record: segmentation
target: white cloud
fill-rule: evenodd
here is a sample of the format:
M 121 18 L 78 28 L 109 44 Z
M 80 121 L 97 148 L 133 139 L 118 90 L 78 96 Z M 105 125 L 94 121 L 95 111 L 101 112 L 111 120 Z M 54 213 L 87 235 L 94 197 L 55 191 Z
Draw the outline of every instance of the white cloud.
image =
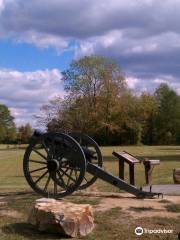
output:
M 156 75 L 165 74 L 170 74 L 179 75 L 180 49 L 180 30 L 179 26 L 180 18 L 180 0 L 166 0 L 162 1 L 150 0 L 138 0 L 134 1 L 130 0 L 123 1 L 111 0 L 112 1 L 104 0 L 83 0 L 71 0 L 63 1 L 55 0 L 51 1 L 45 0 L 33 0 L 29 1 L 19 0 L 0 0 L 0 7 L 2 10 L 0 16 L 0 34 L 1 38 L 11 38 L 18 42 L 26 42 L 41 48 L 53 47 L 60 53 L 65 50 L 75 50 L 75 57 L 79 57 L 84 55 L 97 54 L 105 55 L 113 58 L 117 60 L 126 72 L 133 71 L 135 76 L 142 77 L 142 72 L 145 72 L 146 78 L 150 78 L 152 74 Z
M 163 83 L 168 84 L 168 81 L 164 79 L 159 78 L 155 78 L 157 79 L 154 79 L 154 83 L 158 83 L 159 84 Z
M 108 51 L 110 55 L 120 56 L 118 57 L 129 55 L 127 56 L 151 54 L 157 55 L 155 54 L 160 53 L 171 51 L 177 48 L 179 48 L 180 44 L 180 34 L 170 32 L 166 32 L 158 35 L 152 36 L 148 36 L 141 38 L 132 38 L 130 33 L 131 29 L 129 30 L 121 30 L 111 31 L 101 36 L 92 37 L 84 40 L 81 40 L 79 46 L 76 50 L 76 56 L 88 55 L 92 53 L 100 52 L 102 53 Z
M 3 38 L 9 37 L 18 42 L 26 42 L 34 45 L 40 48 L 54 47 L 58 52 L 74 48 L 76 58 L 84 55 L 97 54 L 103 55 L 111 57 L 117 61 L 128 76 L 127 81 L 130 88 L 141 90 L 142 89 L 147 89 L 151 91 L 162 82 L 167 82 L 173 86 L 172 84 L 178 84 L 180 77 L 180 30 L 179 26 L 180 18 L 180 0 L 166 0 L 162 1 L 150 0 L 138 0 L 134 1 L 130 0 L 123 1 L 113 0 L 90 0 L 69 0 L 63 1 L 55 0 L 51 1 L 43 0 L 33 0 L 29 1 L 19 0 L 0 0 L 0 36 Z M 14 71 L 5 71 L 1 75 L 7 81 L 4 87 L 2 86 L 0 90 L 0 95 L 3 100 L 8 96 L 9 101 L 18 102 L 19 106 L 24 106 L 27 101 L 29 102 L 43 102 L 56 91 L 56 82 L 54 85 L 52 78 L 59 79 L 52 71 L 40 71 L 25 73 Z M 15 87 L 15 91 L 19 94 L 11 94 L 13 88 L 12 83 Z M 20 100 L 26 98 L 26 102 Z M 51 90 L 47 93 L 46 88 Z M 51 78 L 49 83 L 47 78 Z M 179 84 L 175 90 L 179 89 Z
M 4 6 L 4 0 L 0 0 L 0 12 L 3 10 Z
M 4 28 L 4 35 L 7 36 L 13 34 L 13 36 L 22 41 L 26 41 L 41 47 L 54 46 L 60 48 L 66 47 L 70 39 L 89 40 L 93 37 L 106 37 L 108 33 L 123 31 L 130 37 L 124 39 L 136 40 L 134 39 L 143 39 L 148 37 L 159 36 L 163 33 L 170 33 L 180 34 L 179 24 L 180 18 L 179 12 L 180 8 L 180 4 L 179 0 L 167 0 L 163 1 L 147 0 L 138 0 L 134 1 L 130 0 L 123 1 L 111 0 L 112 1 L 104 0 L 95 1 L 97 0 L 86 1 L 78 0 L 59 1 L 57 0 L 52 1 L 44 0 L 33 0 L 29 1 L 19 0 L 0 0 L 0 5 L 4 6 L 2 15 L 0 21 L 0 28 Z M 103 40 L 104 47 L 108 47 L 113 44 L 114 41 L 109 34 L 107 41 Z M 148 49 L 154 49 L 155 45 L 153 43 Z M 138 46 L 131 46 L 135 48 L 135 52 L 138 48 Z M 166 44 L 172 44 L 168 40 Z
M 154 92 L 160 85 L 161 84 L 166 84 L 175 91 L 179 94 L 180 94 L 180 83 L 179 79 L 174 77 L 171 75 L 158 75 L 160 76 L 149 78 L 150 79 L 139 78 L 131 76 L 129 76 L 126 78 L 127 84 L 130 88 L 134 90 L 139 94 L 143 92 L 149 92 L 154 93 Z
M 57 51 L 57 52 L 62 49 L 66 49 L 68 46 L 68 41 L 63 38 L 56 36 L 48 34 L 36 32 L 34 31 L 27 31 L 27 32 L 20 34 L 18 38 L 17 42 L 22 43 L 20 42 L 24 42 L 28 43 L 33 44 L 38 47 L 41 48 L 47 48 L 52 47 L 56 49 Z
M 133 77 L 127 77 L 126 80 L 128 87 L 132 89 L 136 89 L 135 88 L 137 85 L 141 80 L 137 78 Z
M 58 95 L 63 96 L 64 92 L 63 93 L 63 88 L 62 77 L 61 72 L 57 69 L 47 70 L 49 69 L 43 70 L 39 70 L 32 72 L 20 72 L 15 70 L 5 69 L 0 69 L 0 102 L 5 104 L 9 107 L 16 118 L 16 123 L 18 124 L 23 122 L 32 121 L 32 116 L 37 113 L 39 109 L 42 105 L 46 103 L 52 98 Z
M 158 84 L 158 85 L 163 83 L 167 84 L 179 94 L 180 94 L 180 83 L 179 79 L 175 78 L 171 75 L 166 75 L 168 76 L 160 76 L 159 78 L 155 78 L 154 81 L 154 83 Z

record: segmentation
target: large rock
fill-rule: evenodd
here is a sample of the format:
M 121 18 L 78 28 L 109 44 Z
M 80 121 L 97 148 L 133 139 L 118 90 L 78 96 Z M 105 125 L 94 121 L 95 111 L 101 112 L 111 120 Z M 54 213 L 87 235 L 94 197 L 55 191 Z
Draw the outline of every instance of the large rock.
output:
M 28 222 L 37 227 L 41 231 L 57 233 L 63 235 L 72 237 L 85 236 L 93 230 L 94 226 L 94 220 L 92 211 L 92 207 L 88 204 L 76 204 L 64 201 L 57 200 L 51 199 L 43 198 L 36 200 L 35 204 L 32 210 L 28 219 Z
M 180 168 L 178 169 L 174 169 L 173 171 L 173 175 L 174 183 L 176 184 L 180 184 Z

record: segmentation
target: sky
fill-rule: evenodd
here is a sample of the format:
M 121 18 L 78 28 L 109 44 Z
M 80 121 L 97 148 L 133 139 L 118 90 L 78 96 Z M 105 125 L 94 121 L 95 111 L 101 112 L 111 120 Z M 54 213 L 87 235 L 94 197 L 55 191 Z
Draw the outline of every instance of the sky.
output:
M 30 122 L 35 128 L 36 122 L 34 117 L 38 112 L 42 105 L 47 103 L 51 99 L 56 96 L 63 96 L 64 92 L 63 90 L 62 71 L 68 68 L 71 61 L 87 55 L 93 54 L 106 56 L 112 58 L 118 63 L 125 75 L 127 83 L 131 89 L 137 92 L 147 91 L 152 92 L 158 87 L 160 83 L 167 83 L 180 94 L 180 0 L 128 0 L 124 1 L 114 0 L 33 0 L 26 1 L 22 0 L 0 0 L 0 104 L 6 104 L 10 109 L 18 126 Z

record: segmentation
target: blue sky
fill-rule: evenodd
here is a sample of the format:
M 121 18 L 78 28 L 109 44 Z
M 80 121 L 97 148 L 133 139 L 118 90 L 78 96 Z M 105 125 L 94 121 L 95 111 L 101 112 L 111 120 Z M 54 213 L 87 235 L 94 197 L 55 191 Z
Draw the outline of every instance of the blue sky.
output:
M 19 71 L 34 71 L 38 69 L 51 69 L 55 68 L 63 70 L 66 69 L 69 64 L 73 58 L 73 52 L 70 50 L 62 53 L 58 53 L 55 49 L 51 48 L 42 49 L 30 44 L 24 43 L 19 43 L 15 41 L 11 40 L 1 40 L 0 43 L 0 52 L 1 56 L 0 61 L 0 67 L 3 68 L 15 69 Z
M 60 0 L 31 0 L 27 1 L 21 0 L 0 0 L 0 103 L 6 104 L 11 110 L 15 118 L 17 125 L 24 123 L 29 122 L 35 126 L 35 121 L 33 117 L 39 111 L 40 107 L 51 99 L 58 95 L 63 96 L 63 85 L 61 72 L 68 67 L 72 59 L 77 59 L 85 55 L 98 54 L 113 58 L 121 67 L 125 75 L 127 83 L 135 92 L 152 91 L 162 82 L 167 83 L 180 94 L 180 29 L 179 25 L 180 19 L 180 0 L 128 0 L 124 1 L 114 0 Z

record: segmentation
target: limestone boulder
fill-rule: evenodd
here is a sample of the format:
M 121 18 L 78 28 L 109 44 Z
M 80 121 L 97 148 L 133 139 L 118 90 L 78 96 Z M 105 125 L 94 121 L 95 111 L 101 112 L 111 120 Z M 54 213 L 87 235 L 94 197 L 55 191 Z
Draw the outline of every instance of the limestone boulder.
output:
M 74 237 L 85 236 L 89 234 L 93 230 L 94 226 L 94 220 L 93 216 L 92 207 L 88 204 L 76 204 L 62 200 L 49 199 L 45 198 L 40 199 L 36 200 L 28 218 L 28 222 L 35 226 L 39 231 L 55 233 L 65 236 Z

